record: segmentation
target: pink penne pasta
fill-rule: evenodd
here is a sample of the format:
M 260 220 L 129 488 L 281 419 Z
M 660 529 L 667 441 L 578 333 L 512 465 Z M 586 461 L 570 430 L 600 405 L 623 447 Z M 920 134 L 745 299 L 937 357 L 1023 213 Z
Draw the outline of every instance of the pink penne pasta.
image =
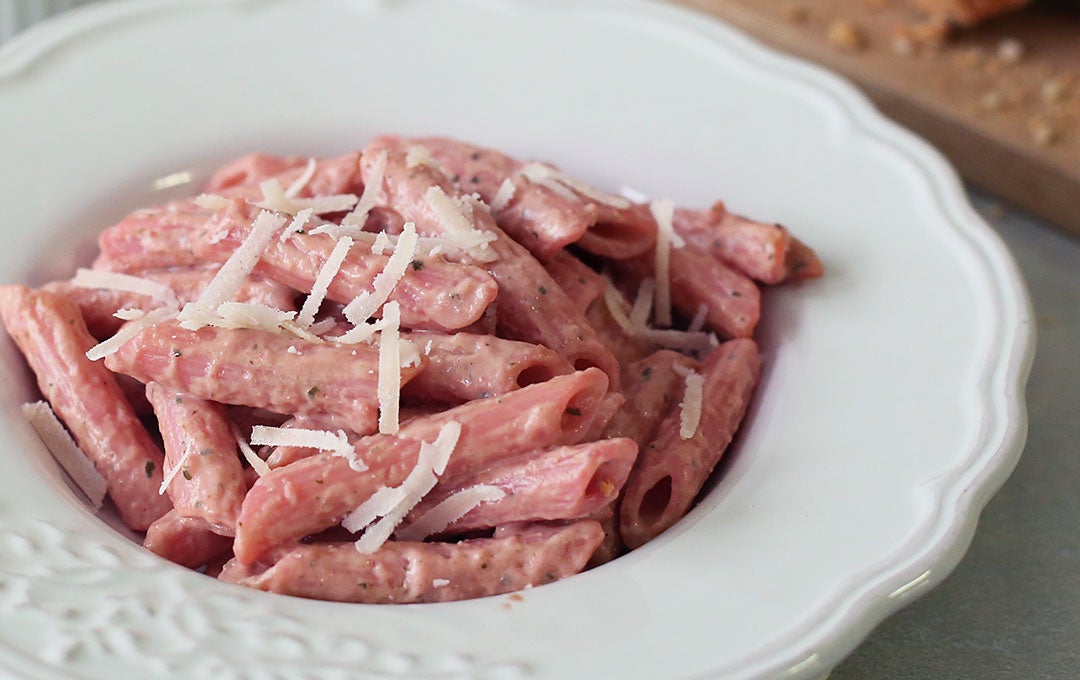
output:
M 234 536 L 236 522 L 247 487 L 244 482 L 242 467 L 237 451 L 237 445 L 223 406 L 182 393 L 152 381 L 146 387 L 147 398 L 153 406 L 164 442 L 165 454 L 165 474 L 172 476 L 167 489 L 175 510 L 180 517 L 202 519 L 212 532 L 225 536 Z
M 205 522 L 197 518 L 183 517 L 173 509 L 154 522 L 147 530 L 143 546 L 158 555 L 174 563 L 193 569 L 199 568 L 230 553 L 232 539 L 213 532 Z
M 572 373 L 574 369 L 567 361 L 547 347 L 485 335 L 458 333 L 451 335 L 431 333 L 414 333 L 402 336 L 414 343 L 428 361 L 423 370 L 415 376 L 403 390 L 404 395 L 425 402 L 457 403 L 500 395 L 530 384 L 546 381 L 556 376 Z
M 575 256 L 565 250 L 558 250 L 542 262 L 555 282 L 560 286 L 578 310 L 585 312 L 593 302 L 603 296 L 606 288 L 606 283 L 603 277 L 591 269 Z
M 75 303 L 79 308 L 89 330 L 94 337 L 102 340 L 114 335 L 125 322 L 113 315 L 120 309 L 137 309 L 147 312 L 161 306 L 161 302 L 150 296 L 124 291 L 76 286 L 64 280 L 47 284 L 42 289 L 62 295 Z M 216 274 L 219 266 L 141 272 L 138 276 L 167 286 L 173 291 L 181 304 L 197 299 Z M 259 277 L 251 276 L 245 281 L 235 296 L 237 302 L 260 304 L 286 311 L 295 310 L 296 291 L 282 284 Z
M 492 527 L 510 522 L 573 519 L 587 516 L 612 502 L 624 485 L 637 454 L 637 445 L 630 439 L 621 438 L 596 441 L 561 447 L 539 454 L 530 453 L 514 458 L 498 461 L 482 472 L 441 482 L 409 514 L 399 532 L 408 533 L 411 525 L 448 498 L 468 488 L 481 485 L 497 488 L 506 494 L 500 499 L 484 503 L 434 533 L 451 534 Z
M 220 576 L 222 580 L 266 591 L 308 598 L 347 602 L 392 603 L 442 602 L 494 595 L 546 584 L 579 572 L 603 538 L 603 531 L 596 522 L 584 520 L 563 526 L 534 525 L 513 529 L 498 537 L 468 540 L 453 544 L 441 543 L 389 542 L 373 554 L 360 554 L 351 542 L 303 545 L 281 550 L 269 558 L 269 567 L 247 566 L 235 560 L 227 565 Z
M 542 183 L 532 181 L 521 173 L 528 165 L 496 150 L 475 146 L 448 138 L 422 138 L 408 142 L 424 147 L 464 193 L 477 192 L 484 201 L 493 207 L 492 212 L 499 226 L 536 256 L 545 259 L 569 244 L 577 243 L 586 250 L 600 256 L 622 259 L 638 255 L 649 249 L 655 241 L 656 228 L 647 211 L 628 203 L 612 206 L 569 188 L 560 191 Z M 505 181 L 513 185 L 513 192 L 503 206 L 496 198 Z
M 797 280 L 821 277 L 824 273 L 824 267 L 817 255 L 811 248 L 797 238 L 791 237 L 786 258 L 788 267 L 786 279 L 791 280 Z
M 354 448 L 369 469 L 358 473 L 344 458 L 323 453 L 277 469 L 257 481 L 243 502 L 234 550 L 239 562 L 249 565 L 270 550 L 335 525 L 380 488 L 398 486 L 416 464 L 420 441 L 433 441 L 444 424 L 453 421 L 461 424 L 461 433 L 443 476 L 451 478 L 472 473 L 501 458 L 578 442 L 590 428 L 596 407 L 607 392 L 608 380 L 599 369 L 589 369 L 516 390 L 502 396 L 470 402 L 428 417 L 417 418 L 403 425 L 397 435 L 374 435 L 360 440 Z
M 769 284 L 779 283 L 793 276 L 793 257 L 806 262 L 804 278 L 820 276 L 823 272 L 815 255 L 804 244 L 801 249 L 795 246 L 795 240 L 783 226 L 756 222 L 727 211 L 722 203 L 717 203 L 708 210 L 702 211 L 680 209 L 675 211 L 673 223 L 675 231 L 696 249 L 710 253 L 750 278 Z
M 632 549 L 644 544 L 671 526 L 686 513 L 734 435 L 745 413 L 758 378 L 760 363 L 756 344 L 752 340 L 738 339 L 722 344 L 711 352 L 701 369 L 704 380 L 702 411 L 698 427 L 691 437 L 684 439 L 681 435 L 681 410 L 677 404 L 661 424 L 657 436 L 641 453 L 639 461 L 627 483 L 620 510 L 620 529 L 626 545 Z
M 494 279 L 484 270 L 470 265 L 446 262 L 442 258 L 417 255 L 389 299 L 401 304 L 402 324 L 408 328 L 451 331 L 476 322 L 496 296 L 498 287 Z M 297 234 L 284 241 L 273 240 L 263 252 L 255 271 L 269 279 L 277 281 L 304 292 L 310 292 L 321 269 L 336 244 L 336 239 L 326 234 Z M 252 220 L 259 210 L 241 201 L 235 201 L 209 218 L 194 240 L 193 247 L 197 254 L 210 260 L 225 261 L 250 233 Z M 390 254 L 373 254 L 368 246 L 358 244 L 350 249 L 327 291 L 327 298 L 346 305 L 362 292 L 370 290 L 375 277 L 385 268 Z
M 557 352 L 578 369 L 594 366 L 602 369 L 616 386 L 619 379 L 618 365 L 574 305 L 537 260 L 524 248 L 499 229 L 486 208 L 469 204 L 461 209 L 471 212 L 475 230 L 495 237 L 489 244 L 494 259 L 484 264 L 497 282 L 499 289 L 497 324 L 501 336 L 547 346 Z M 463 201 L 462 196 L 441 172 L 427 165 L 409 166 L 407 159 L 408 144 L 396 136 L 375 137 L 365 150 L 361 166 L 366 179 L 372 167 L 367 159 L 387 155 L 383 186 L 390 206 L 406 218 L 415 222 L 418 233 L 438 235 L 449 231 L 438 213 L 428 202 L 433 187 L 452 200 Z
M 660 350 L 628 366 L 624 371 L 623 391 L 627 398 L 621 409 L 613 417 L 604 432 L 604 437 L 627 437 L 635 441 L 641 451 L 653 440 L 660 425 L 682 393 L 684 379 L 673 371 L 675 366 L 691 369 L 698 368 L 698 362 L 689 357 L 670 350 Z
M 204 188 L 205 192 L 229 197 L 260 200 L 263 194 L 258 185 L 264 180 L 277 179 L 283 190 L 287 189 L 307 171 L 308 159 L 300 157 L 281 157 L 262 154 L 249 154 L 227 164 L 214 173 Z M 316 160 L 314 170 L 310 178 L 295 194 L 297 198 L 341 194 L 360 194 L 363 188 L 359 173 L 359 152 L 353 152 L 342 156 Z
M 670 249 L 670 285 L 672 306 L 688 318 L 692 318 L 702 304 L 707 309 L 706 326 L 728 338 L 746 338 L 751 336 L 760 318 L 760 291 L 752 281 L 710 255 L 688 246 Z M 636 283 L 654 274 L 653 260 L 651 256 L 619 264 L 620 271 Z
M 133 530 L 142 531 L 171 508 L 169 500 L 157 494 L 162 478 L 163 455 L 135 415 L 112 375 L 105 367 L 86 358 L 85 353 L 97 343 L 86 329 L 75 305 L 59 295 L 11 285 L 0 287 L 0 317 L 35 374 L 41 391 L 80 447 L 106 480 L 108 493 L 125 524 Z
M 584 439 L 590 441 L 602 438 L 604 433 L 608 428 L 611 422 L 623 407 L 626 401 L 626 397 L 620 392 L 609 392 L 597 408 L 596 416 L 589 430 Z
M 100 253 L 93 265 L 94 269 L 136 274 L 146 270 L 157 270 L 175 267 L 196 267 L 203 262 L 191 249 L 191 237 L 211 213 L 189 201 L 175 201 L 159 207 L 136 211 L 126 217 L 117 224 L 104 230 L 97 239 Z
M 155 381 L 201 398 L 227 404 L 252 406 L 280 413 L 331 413 L 340 416 L 355 431 L 372 431 L 377 417 L 377 380 L 378 350 L 366 345 L 340 345 L 333 343 L 315 343 L 263 330 L 204 327 L 194 331 L 184 329 L 174 320 L 145 328 L 104 360 L 110 369 L 134 377 L 143 382 Z M 421 369 L 412 365 L 401 369 L 401 379 L 404 384 Z
M 599 523 L 604 533 L 604 538 L 595 551 L 587 564 L 586 568 L 590 569 L 614 560 L 625 552 L 625 546 L 622 541 L 619 529 L 619 516 L 617 511 L 618 499 L 600 508 L 591 514 L 588 518 Z

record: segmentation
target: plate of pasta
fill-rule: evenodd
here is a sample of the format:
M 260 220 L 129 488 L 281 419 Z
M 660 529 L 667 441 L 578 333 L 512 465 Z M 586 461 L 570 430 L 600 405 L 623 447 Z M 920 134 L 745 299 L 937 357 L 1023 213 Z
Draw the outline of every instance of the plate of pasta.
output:
M 884 617 L 945 577 L 964 552 L 981 508 L 1013 468 L 1025 436 L 1023 388 L 1035 344 L 1025 288 L 1005 248 L 971 209 L 951 168 L 923 142 L 880 117 L 852 87 L 824 72 L 767 50 L 721 24 L 659 2 L 446 1 L 155 0 L 88 7 L 26 32 L 0 50 L 0 125 L 9 162 L 0 171 L 9 246 L 0 253 L 0 413 L 6 473 L 0 484 L 0 670 L 35 677 L 589 678 L 814 678 L 827 672 Z

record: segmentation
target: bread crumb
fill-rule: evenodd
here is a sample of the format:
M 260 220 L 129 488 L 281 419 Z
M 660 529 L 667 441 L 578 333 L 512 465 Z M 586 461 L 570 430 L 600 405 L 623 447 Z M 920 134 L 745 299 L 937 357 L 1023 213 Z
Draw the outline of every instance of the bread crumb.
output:
M 1040 92 L 1040 96 L 1043 102 L 1047 104 L 1055 104 L 1061 102 L 1064 96 L 1065 90 L 1065 80 L 1059 76 L 1048 80 L 1043 83 Z
M 997 56 L 1003 64 L 1012 65 L 1017 63 L 1024 57 L 1025 51 L 1025 46 L 1018 40 L 1014 38 L 1008 38 L 1001 41 L 997 48 Z
M 839 19 L 834 21 L 828 26 L 827 39 L 835 47 L 844 51 L 855 52 L 864 50 L 868 44 L 864 33 L 854 22 L 848 19 Z
M 1051 123 L 1047 119 L 1040 117 L 1035 117 L 1028 121 L 1028 129 L 1035 143 L 1043 147 L 1047 147 L 1053 144 L 1057 138 L 1057 131 Z
M 1005 96 L 998 90 L 992 90 L 985 93 L 980 97 L 979 104 L 981 109 L 985 111 L 998 111 L 1002 109 L 1005 102 Z

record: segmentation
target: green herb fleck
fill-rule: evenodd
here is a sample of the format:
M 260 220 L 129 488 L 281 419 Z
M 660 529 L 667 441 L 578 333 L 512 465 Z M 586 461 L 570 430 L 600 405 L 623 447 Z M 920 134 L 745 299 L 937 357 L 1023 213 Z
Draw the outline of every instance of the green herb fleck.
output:
M 156 467 L 155 463 L 151 460 L 147 460 L 144 467 L 145 473 L 148 478 L 152 477 Z
M 548 291 L 547 291 L 546 287 L 542 286 L 538 286 L 538 290 L 541 295 L 546 295 Z
M 186 468 L 182 470 L 182 474 L 185 479 L 186 480 L 190 481 L 192 478 L 190 471 Z
M 320 388 L 316 385 L 312 385 L 306 392 L 307 397 L 310 399 L 314 399 L 320 391 Z
M 424 265 L 423 261 L 419 260 L 413 260 L 411 263 L 412 269 L 415 271 L 419 271 L 423 269 Z
M 576 407 L 568 407 L 565 412 L 570 415 L 577 417 L 583 416 L 581 409 Z
M 641 377 L 644 382 L 650 380 L 653 372 L 653 367 L 645 367 L 642 372 Z
M 171 356 L 174 357 L 180 357 L 182 356 L 182 352 L 178 349 L 172 349 L 171 352 Z

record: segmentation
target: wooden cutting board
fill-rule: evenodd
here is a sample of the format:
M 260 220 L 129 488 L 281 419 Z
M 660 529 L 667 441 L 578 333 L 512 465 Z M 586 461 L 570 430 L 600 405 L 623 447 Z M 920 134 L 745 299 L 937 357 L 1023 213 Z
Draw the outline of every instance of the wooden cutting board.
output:
M 966 180 L 1080 236 L 1080 3 L 1076 0 L 1038 0 L 1029 8 L 971 29 L 954 31 L 943 41 L 925 39 L 926 18 L 903 0 L 671 0 L 676 3 L 714 15 L 781 50 L 815 61 L 852 79 L 889 116 L 922 135 L 942 151 Z

